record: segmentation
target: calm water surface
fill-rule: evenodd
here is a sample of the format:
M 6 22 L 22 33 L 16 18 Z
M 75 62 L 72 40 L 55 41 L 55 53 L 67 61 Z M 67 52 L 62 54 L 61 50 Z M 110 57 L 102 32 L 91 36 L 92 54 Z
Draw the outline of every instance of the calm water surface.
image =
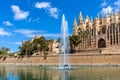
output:
M 72 70 L 57 70 L 47 69 L 43 67 L 33 66 L 0 66 L 0 80 L 120 80 L 120 67 L 79 67 L 78 69 Z

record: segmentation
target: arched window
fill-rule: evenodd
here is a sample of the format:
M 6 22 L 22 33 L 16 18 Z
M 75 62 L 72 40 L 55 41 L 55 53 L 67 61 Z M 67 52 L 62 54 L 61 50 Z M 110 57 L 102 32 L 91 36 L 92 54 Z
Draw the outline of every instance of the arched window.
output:
M 102 29 L 102 33 L 105 34 L 106 32 L 106 28 L 104 26 Z

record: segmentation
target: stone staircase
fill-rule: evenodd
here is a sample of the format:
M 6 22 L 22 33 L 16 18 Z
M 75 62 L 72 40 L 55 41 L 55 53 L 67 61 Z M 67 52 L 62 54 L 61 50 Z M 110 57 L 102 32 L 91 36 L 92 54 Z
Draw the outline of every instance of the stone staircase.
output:
M 104 48 L 101 49 L 101 53 L 105 53 L 112 54 L 110 53 L 114 54 L 118 54 L 119 53 L 120 55 L 120 45 L 115 45 L 110 47 Z
M 98 49 L 87 49 L 89 50 L 81 51 L 83 53 L 99 53 L 101 51 Z

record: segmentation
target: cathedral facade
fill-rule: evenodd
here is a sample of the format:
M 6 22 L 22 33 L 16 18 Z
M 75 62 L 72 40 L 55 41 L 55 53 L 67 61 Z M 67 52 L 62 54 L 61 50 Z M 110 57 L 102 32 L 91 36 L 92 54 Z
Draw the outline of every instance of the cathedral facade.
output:
M 78 25 L 75 17 L 75 20 L 74 18 L 73 31 L 73 35 L 78 35 L 80 37 L 81 41 L 81 42 L 78 46 L 77 50 L 81 51 L 90 50 L 98 49 L 109 48 L 114 46 L 118 46 L 119 48 L 120 44 L 119 46 L 120 42 L 120 14 L 116 12 L 113 14 L 109 14 L 109 13 L 105 15 L 106 16 L 101 18 L 97 17 L 93 20 L 93 19 L 88 17 L 88 16 L 85 17 L 87 18 L 83 20 L 82 14 L 81 11 L 78 19 Z

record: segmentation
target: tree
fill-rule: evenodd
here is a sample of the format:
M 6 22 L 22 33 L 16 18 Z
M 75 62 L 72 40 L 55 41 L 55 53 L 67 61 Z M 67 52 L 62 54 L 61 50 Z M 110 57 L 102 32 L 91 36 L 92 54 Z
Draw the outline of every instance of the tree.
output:
M 48 44 L 54 40 L 47 40 L 43 37 L 38 37 L 40 38 L 35 38 L 32 42 L 28 41 L 27 41 L 22 44 L 23 45 L 19 47 L 20 51 L 22 55 L 31 55 L 35 53 L 42 54 L 40 55 L 45 55 L 45 56 L 47 55 L 43 53 L 47 53 L 49 49 L 48 45 L 50 45 Z
M 35 52 L 40 52 L 42 55 L 46 50 L 47 52 L 48 44 L 44 37 L 39 37 L 41 38 L 38 38 L 33 41 L 34 48 L 33 48 Z
M 73 35 L 69 37 L 70 40 L 71 52 L 76 52 L 76 51 L 78 44 L 82 43 L 81 42 L 81 40 L 79 36 Z
M 60 36 L 56 42 L 59 42 L 60 44 Z
M 21 54 L 22 55 L 27 55 L 28 56 L 33 54 L 33 44 L 31 42 L 30 44 L 28 40 L 26 43 L 25 41 L 22 45 L 22 46 L 19 47 Z
M 3 58 L 3 62 L 7 57 L 6 56 L 10 50 L 10 49 L 5 47 L 1 47 L 0 50 L 0 56 L 1 54 L 0 59 Z
M 11 50 L 10 49 L 5 47 L 1 47 L 0 50 L 0 54 L 4 55 L 9 54 L 7 53 Z

